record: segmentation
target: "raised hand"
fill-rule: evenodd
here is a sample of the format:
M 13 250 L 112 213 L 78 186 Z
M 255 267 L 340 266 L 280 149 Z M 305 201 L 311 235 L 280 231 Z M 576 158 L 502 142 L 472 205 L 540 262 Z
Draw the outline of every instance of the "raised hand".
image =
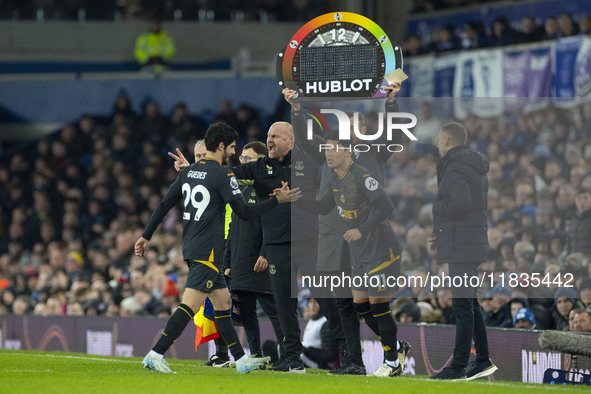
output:
M 176 155 L 171 152 L 167 152 L 169 153 L 167 154 L 175 160 L 174 165 L 175 171 L 179 172 L 186 167 L 190 165 L 189 163 L 182 153 L 179 148 L 176 148 L 177 155 Z
M 300 104 L 298 103 L 294 103 L 293 100 L 297 95 L 297 93 L 293 90 L 288 88 L 284 88 L 282 91 L 282 95 L 283 94 L 285 99 L 292 107 L 294 111 L 298 112 L 300 109 Z
M 399 81 L 394 81 L 385 89 L 389 90 L 389 92 L 387 96 L 388 101 L 393 101 L 394 98 L 401 88 L 401 82 Z

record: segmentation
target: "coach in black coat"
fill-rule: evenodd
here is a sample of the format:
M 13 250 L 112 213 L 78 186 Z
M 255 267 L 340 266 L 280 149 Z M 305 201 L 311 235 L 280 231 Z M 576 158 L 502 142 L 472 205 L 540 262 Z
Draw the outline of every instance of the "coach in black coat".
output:
M 242 220 L 233 212 L 229 228 L 224 259 L 224 269 L 230 268 L 230 288 L 234 298 L 240 302 L 240 311 L 250 349 L 252 354 L 263 355 L 260 340 L 260 330 L 257 312 L 257 300 L 271 321 L 281 353 L 285 351 L 283 345 L 284 337 L 279 318 L 276 303 L 272 291 L 269 272 L 267 265 L 262 223 L 262 217 L 257 217 L 247 221 Z M 267 157 L 267 148 L 263 143 L 257 141 L 246 144 L 239 159 L 244 165 Z M 251 205 L 258 203 L 257 196 L 253 181 L 243 179 L 241 188 L 246 204 Z
M 260 256 L 265 256 L 262 231 L 261 218 L 257 217 L 247 221 L 240 220 L 235 213 L 232 213 L 232 220 L 230 226 L 226 247 L 224 262 L 224 269 L 231 268 L 231 289 L 233 292 L 238 291 L 244 291 L 267 294 L 272 294 L 269 276 L 267 271 L 258 272 L 254 270 L 255 265 Z M 251 205 L 257 202 L 256 194 L 252 185 L 248 185 L 242 188 L 242 192 L 247 204 Z
M 437 258 L 439 264 L 450 263 L 480 263 L 486 261 L 488 248 L 487 221 L 486 211 L 487 203 L 488 180 L 486 175 L 489 169 L 488 159 L 482 154 L 472 150 L 466 145 L 462 144 L 451 148 L 440 160 L 437 167 L 437 176 L 439 188 L 437 199 L 433 205 L 434 232 L 437 238 Z
M 454 122 L 443 125 L 438 136 L 438 147 L 441 158 L 437 166 L 438 190 L 437 200 L 433 204 L 433 234 L 430 240 L 430 249 L 437 252 L 438 264 L 449 263 L 449 276 L 478 276 L 478 264 L 486 261 L 488 246 L 486 209 L 487 205 L 488 179 L 489 162 L 485 156 L 469 148 L 466 144 L 468 136 L 467 130 L 463 125 Z M 452 364 L 431 378 L 440 379 L 474 379 L 492 374 L 497 368 L 489 360 L 486 328 L 483 315 L 476 296 L 476 289 L 468 284 L 465 288 L 452 287 L 452 309 L 456 319 L 456 335 Z M 468 362 L 473 337 L 476 350 L 476 363 L 466 372 Z

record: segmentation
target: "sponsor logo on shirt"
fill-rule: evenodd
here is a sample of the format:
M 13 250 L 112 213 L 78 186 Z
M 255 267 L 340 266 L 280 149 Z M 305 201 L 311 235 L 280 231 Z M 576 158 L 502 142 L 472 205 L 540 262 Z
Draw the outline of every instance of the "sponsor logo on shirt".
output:
M 370 191 L 374 191 L 378 189 L 379 184 L 377 180 L 375 178 L 371 177 L 367 177 L 365 180 L 365 187 Z

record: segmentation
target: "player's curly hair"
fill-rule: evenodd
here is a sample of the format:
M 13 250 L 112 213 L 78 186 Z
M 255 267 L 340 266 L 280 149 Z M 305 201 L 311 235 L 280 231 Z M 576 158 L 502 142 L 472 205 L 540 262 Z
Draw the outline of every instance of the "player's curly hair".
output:
M 216 151 L 220 143 L 223 143 L 227 147 L 239 139 L 239 135 L 233 128 L 227 124 L 222 122 L 217 122 L 212 124 L 211 124 L 207 130 L 204 140 L 205 146 L 207 151 L 214 152 Z

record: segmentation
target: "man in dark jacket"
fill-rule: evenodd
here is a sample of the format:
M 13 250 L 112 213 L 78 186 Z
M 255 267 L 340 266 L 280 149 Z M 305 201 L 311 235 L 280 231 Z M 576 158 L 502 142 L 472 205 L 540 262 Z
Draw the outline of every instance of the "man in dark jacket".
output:
M 295 295 L 297 288 L 296 275 L 299 269 L 303 275 L 313 274 L 316 268 L 316 258 L 318 245 L 318 220 L 316 215 L 296 207 L 285 209 L 275 209 L 267 215 L 261 215 L 263 234 L 272 290 L 274 295 L 283 334 L 285 352 L 271 370 L 296 373 L 306 373 L 300 357 L 303 349 L 300 338 L 300 330 L 297 312 L 298 305 Z M 302 151 L 298 146 L 294 146 L 294 138 L 292 126 L 286 122 L 277 122 L 270 126 L 267 136 L 268 156 L 232 169 L 239 180 L 252 180 L 256 196 L 261 200 L 266 199 L 273 190 L 285 183 L 296 185 L 301 191 L 303 197 L 315 198 L 318 184 L 319 171 L 318 164 Z M 328 298 L 316 298 L 326 315 L 331 330 L 337 339 L 340 348 L 344 347 L 345 341 L 335 300 Z M 178 149 L 178 156 L 171 154 L 175 161 L 175 168 L 181 169 L 189 164 Z M 294 179 L 292 180 L 292 157 L 297 158 L 293 164 Z
M 437 252 L 438 264 L 449 263 L 449 277 L 478 276 L 477 266 L 486 260 L 488 251 L 487 220 L 486 216 L 488 184 L 487 174 L 489 169 L 488 159 L 480 153 L 472 150 L 467 146 L 468 132 L 464 126 L 455 122 L 444 124 L 438 135 L 438 147 L 441 157 L 437 165 L 438 193 L 437 198 L 433 205 L 433 234 L 429 241 L 431 252 Z M 456 332 L 455 345 L 452 364 L 431 378 L 435 379 L 474 379 L 492 374 L 498 369 L 489 359 L 486 328 L 482 312 L 476 296 L 476 289 L 471 287 L 469 282 L 461 287 L 452 287 L 453 300 L 452 309 L 456 319 Z M 476 350 L 476 362 L 466 371 L 473 337 Z
M 260 338 L 260 330 L 256 305 L 257 299 L 271 322 L 282 354 L 283 352 L 283 335 L 274 298 L 272 294 L 269 274 L 266 269 L 268 264 L 265 256 L 261 221 L 259 217 L 246 221 L 240 219 L 236 214 L 232 213 L 224 260 L 226 275 L 231 276 L 230 290 L 240 303 L 240 314 L 244 327 L 251 353 L 262 357 Z M 240 159 L 241 163 L 245 164 L 267 156 L 267 148 L 262 142 L 256 141 L 245 145 Z M 242 192 L 248 205 L 254 204 L 258 202 L 252 182 L 243 182 Z

